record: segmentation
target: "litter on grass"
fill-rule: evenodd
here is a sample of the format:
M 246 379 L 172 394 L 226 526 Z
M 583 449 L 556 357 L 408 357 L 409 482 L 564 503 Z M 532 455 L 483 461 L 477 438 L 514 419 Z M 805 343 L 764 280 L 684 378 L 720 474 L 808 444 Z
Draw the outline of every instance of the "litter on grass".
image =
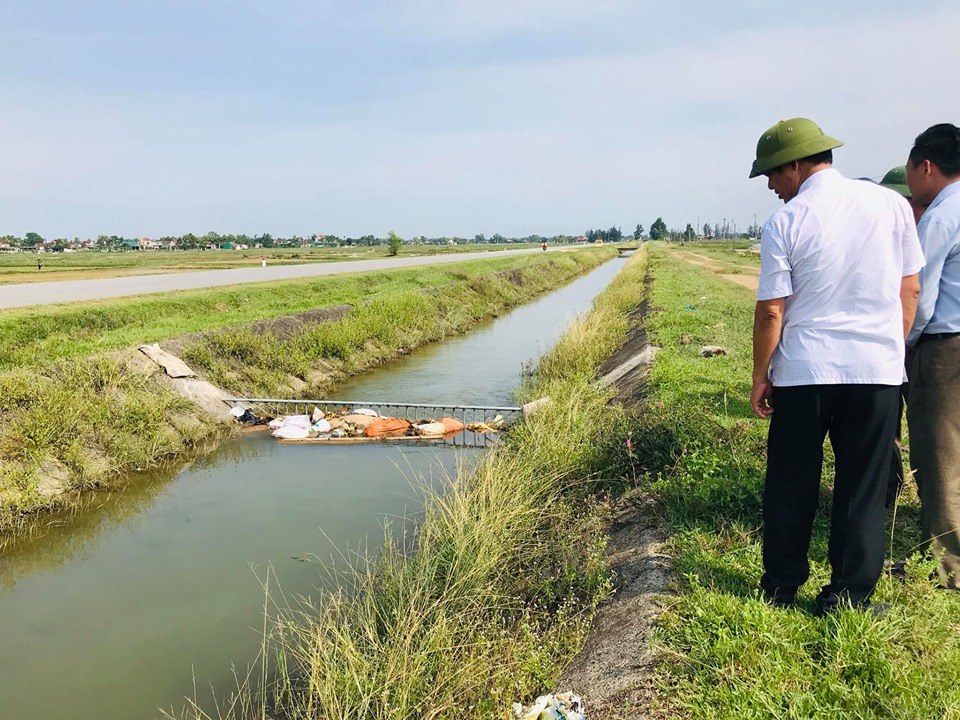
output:
M 562 694 L 540 696 L 532 705 L 525 709 L 521 703 L 514 703 L 512 707 L 518 720 L 585 720 L 585 709 L 580 697 L 571 692 L 561 693 Z

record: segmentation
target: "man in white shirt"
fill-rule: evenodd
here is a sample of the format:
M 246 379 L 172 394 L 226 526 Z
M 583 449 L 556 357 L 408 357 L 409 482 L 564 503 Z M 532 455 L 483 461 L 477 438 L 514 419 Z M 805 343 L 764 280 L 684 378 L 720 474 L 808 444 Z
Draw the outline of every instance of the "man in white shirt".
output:
M 896 430 L 899 390 L 903 379 L 904 337 L 912 324 L 919 288 L 917 273 L 924 264 L 911 210 L 905 199 L 876 185 L 848 179 L 832 168 L 832 150 L 842 145 L 808 119 L 796 118 L 779 122 L 761 136 L 750 177 L 767 176 L 769 186 L 785 203 L 763 226 L 761 236 L 761 270 L 755 315 L 752 407 L 760 418 L 771 418 L 763 505 L 764 533 L 762 592 L 774 604 L 789 605 L 809 575 L 808 551 L 819 492 L 825 436 L 829 433 L 836 460 L 829 549 L 832 577 L 817 597 L 818 615 L 847 604 L 866 609 L 883 566 L 886 477 Z

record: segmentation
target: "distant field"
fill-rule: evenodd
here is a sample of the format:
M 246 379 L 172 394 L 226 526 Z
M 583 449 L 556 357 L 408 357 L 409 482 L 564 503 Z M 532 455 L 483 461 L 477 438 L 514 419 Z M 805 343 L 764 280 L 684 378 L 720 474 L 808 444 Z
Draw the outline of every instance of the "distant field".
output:
M 0 254 L 0 284 L 105 278 L 132 275 L 236 268 L 259 264 L 264 257 L 270 265 L 285 265 L 370 259 L 388 256 L 387 246 L 363 247 L 228 250 L 86 252 L 68 253 L 8 253 Z M 415 256 L 531 248 L 535 244 L 512 244 L 420 245 L 405 246 L 399 251 L 399 256 Z M 37 268 L 38 259 L 42 261 L 43 270 Z

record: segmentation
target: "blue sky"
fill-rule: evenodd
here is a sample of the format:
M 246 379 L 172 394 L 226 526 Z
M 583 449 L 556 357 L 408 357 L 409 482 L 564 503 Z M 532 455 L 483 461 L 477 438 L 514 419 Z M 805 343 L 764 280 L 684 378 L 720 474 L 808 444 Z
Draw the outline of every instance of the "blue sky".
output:
M 849 175 L 877 177 L 903 160 L 915 135 L 934 122 L 960 122 L 955 85 L 960 49 L 951 39 L 960 22 L 957 2 L 776 2 L 772 0 L 643 2 L 636 0 L 416 0 L 381 2 L 326 0 L 84 0 L 5 0 L 0 15 L 0 234 L 36 231 L 45 237 L 110 235 L 155 236 L 193 232 L 362 235 L 475 235 L 581 232 L 590 227 L 649 225 L 660 214 L 671 227 L 732 219 L 742 228 L 769 215 L 779 202 L 761 180 L 746 179 L 758 136 L 780 118 L 807 115 L 848 144 L 836 152 L 836 166 Z

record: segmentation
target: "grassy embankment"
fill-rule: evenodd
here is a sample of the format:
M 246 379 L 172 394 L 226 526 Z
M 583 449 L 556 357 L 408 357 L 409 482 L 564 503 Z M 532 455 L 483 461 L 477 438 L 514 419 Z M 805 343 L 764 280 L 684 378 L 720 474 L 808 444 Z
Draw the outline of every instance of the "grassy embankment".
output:
M 59 253 L 45 253 L 38 256 L 44 268 L 38 271 L 37 264 L 38 257 L 35 253 L 0 253 L 0 284 L 102 278 L 163 272 L 176 272 L 258 266 L 264 257 L 270 266 L 375 259 L 388 257 L 388 246 L 369 247 L 249 249 L 244 250 L 134 251 Z M 398 253 L 400 257 L 523 249 L 537 247 L 537 244 L 403 245 Z
M 12 530 L 32 511 L 60 504 L 66 491 L 92 487 L 187 452 L 230 431 L 135 366 L 139 353 L 121 352 L 140 344 L 200 332 L 206 333 L 190 341 L 184 353 L 195 368 L 231 392 L 300 395 L 325 392 L 335 380 L 360 371 L 408 349 L 465 330 L 579 274 L 616 254 L 612 248 L 473 261 L 464 264 L 349 275 L 8 312 L 0 314 L 0 534 Z M 354 304 L 354 310 L 340 320 L 307 325 L 286 335 L 258 334 L 248 329 L 251 322 L 338 304 Z
M 827 553 L 829 489 L 825 484 L 812 545 L 812 577 L 801 593 L 799 609 L 777 610 L 762 603 L 754 593 L 761 573 L 760 514 L 767 424 L 755 418 L 749 408 L 753 293 L 718 277 L 710 271 L 672 258 L 668 249 L 654 249 L 653 315 L 646 321 L 652 342 L 662 347 L 651 375 L 648 411 L 632 431 L 638 465 L 651 472 L 646 478 L 671 541 L 678 591 L 660 622 L 659 637 L 664 653 L 662 689 L 683 718 L 751 718 L 899 718 L 905 720 L 960 718 L 960 598 L 936 590 L 926 578 L 931 564 L 913 558 L 905 585 L 885 576 L 879 584 L 876 600 L 892 603 L 892 611 L 884 618 L 847 610 L 823 620 L 810 615 L 815 595 L 828 578 Z M 910 493 L 901 502 L 891 534 L 891 556 L 898 560 L 909 556 L 918 543 L 916 495 Z M 704 344 L 720 344 L 731 350 L 727 357 L 700 358 L 697 351 Z M 824 480 L 831 474 L 829 454 Z
M 323 718 L 327 720 L 410 718 L 513 718 L 510 704 L 550 690 L 581 643 L 596 604 L 610 591 L 604 556 L 604 504 L 595 499 L 618 453 L 609 446 L 620 434 L 610 430 L 623 420 L 622 410 L 606 405 L 611 394 L 594 386 L 595 370 L 617 347 L 628 330 L 628 315 L 644 296 L 645 255 L 637 253 L 593 304 L 593 310 L 574 324 L 556 347 L 540 361 L 535 380 L 524 392 L 525 399 L 548 395 L 553 403 L 510 433 L 504 445 L 487 455 L 474 470 L 463 471 L 428 498 L 414 534 L 401 542 L 387 529 L 382 553 L 359 560 L 340 591 L 323 597 L 315 608 L 282 613 L 265 644 L 264 657 L 279 657 L 279 680 L 244 684 L 234 705 L 221 710 L 226 717 Z M 184 717 L 207 717 L 194 707 Z

